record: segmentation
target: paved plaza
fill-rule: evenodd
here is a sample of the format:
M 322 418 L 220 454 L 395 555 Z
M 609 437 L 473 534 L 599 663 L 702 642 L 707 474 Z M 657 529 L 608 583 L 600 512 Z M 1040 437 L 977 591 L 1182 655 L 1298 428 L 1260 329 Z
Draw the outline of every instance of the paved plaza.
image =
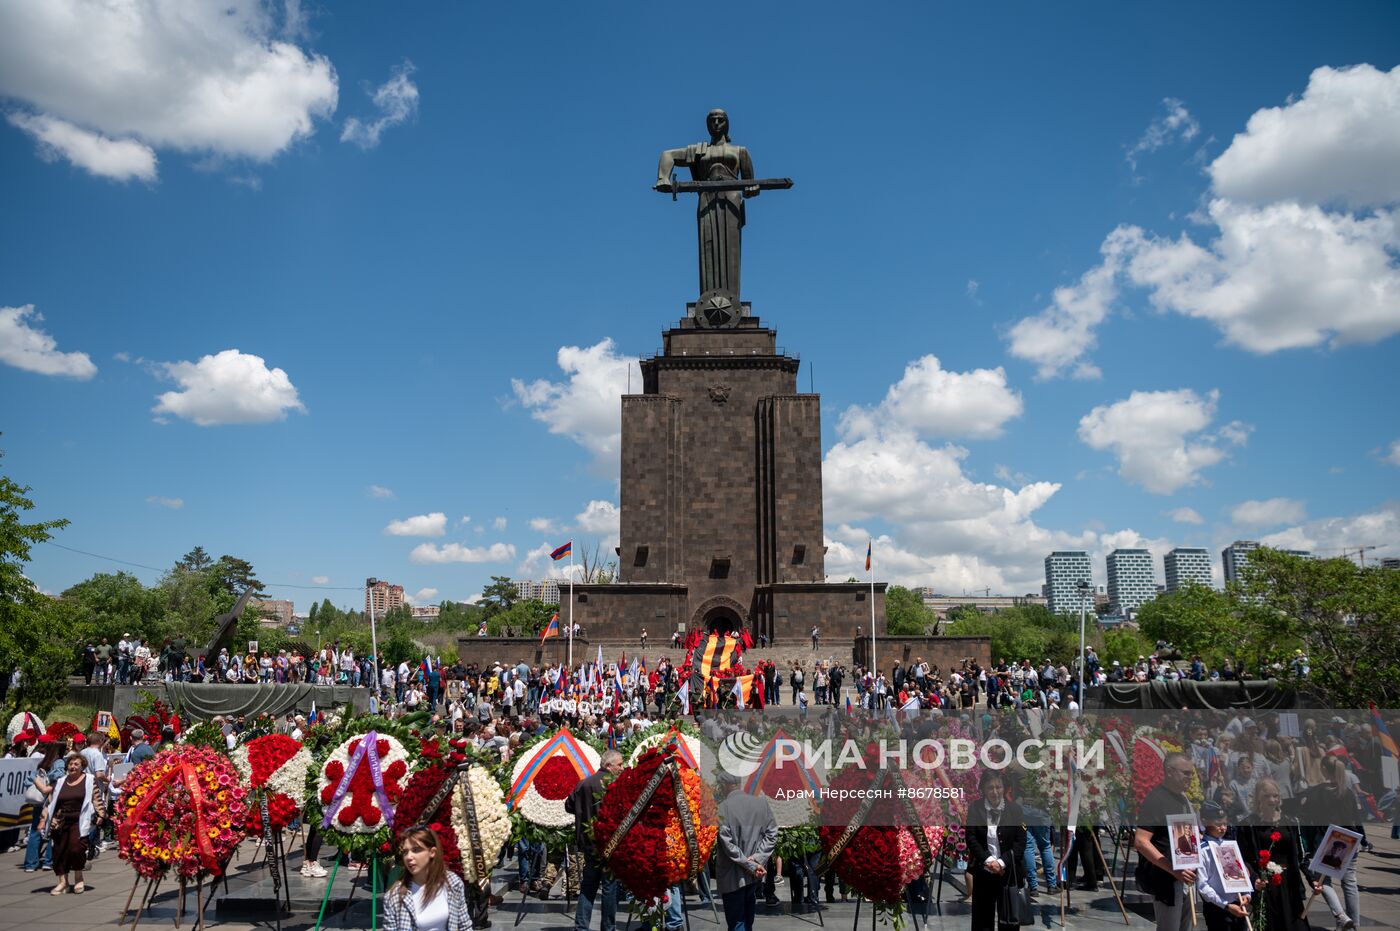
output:
M 49 896 L 54 880 L 52 873 L 23 873 L 21 852 L 0 853 L 0 929 L 16 928 L 73 931 L 116 926 L 123 905 L 132 888 L 133 871 L 111 851 L 102 854 L 87 874 L 89 890 L 83 895 Z M 1361 854 L 1359 873 L 1364 928 L 1400 929 L 1400 841 L 1390 840 L 1388 831 L 1377 825 L 1370 833 L 1376 850 Z M 572 926 L 572 914 L 561 897 L 542 902 L 532 898 L 518 927 L 515 923 L 520 895 L 507 896 L 507 904 L 491 913 L 493 931 L 568 931 Z M 855 920 L 855 902 L 828 905 L 821 914 L 791 914 L 784 887 L 778 888 L 783 906 L 759 910 L 758 927 L 775 931 L 805 931 L 812 928 L 846 929 Z M 1122 915 L 1105 885 L 1101 894 L 1074 892 L 1065 927 L 1082 931 L 1107 931 L 1124 927 Z M 956 900 L 957 890 L 945 886 L 942 907 L 930 906 L 930 915 L 918 924 L 930 931 L 965 929 L 970 925 L 968 904 Z M 324 925 L 327 929 L 370 929 L 372 920 L 363 888 L 357 888 L 351 908 L 326 917 Z M 164 886 L 140 922 L 142 928 L 168 928 L 174 925 L 178 888 Z M 251 865 L 254 845 L 249 841 L 233 866 L 229 888 L 236 893 L 266 879 L 266 870 Z M 277 928 L 276 920 L 235 920 L 219 915 L 213 905 L 206 911 L 206 927 L 237 931 Z M 1035 900 L 1039 927 L 1057 928 L 1060 920 L 1058 901 L 1043 895 Z M 692 896 L 687 901 L 693 931 L 715 929 L 715 916 Z M 314 928 L 317 909 L 307 906 L 281 922 L 286 931 Z M 1139 897 L 1129 891 L 1131 929 L 1152 928 L 1149 906 L 1132 904 Z M 293 894 L 308 902 L 324 888 L 322 881 L 307 881 L 292 873 Z M 1335 924 L 1320 898 L 1315 900 L 1310 916 L 1314 930 L 1329 931 Z M 191 888 L 182 928 L 191 928 L 194 921 L 194 892 Z M 504 869 L 498 873 L 497 889 L 511 877 Z M 619 931 L 627 928 L 625 912 L 619 915 Z M 866 927 L 869 911 L 862 909 L 861 924 Z M 337 882 L 337 896 L 346 885 L 342 876 Z M 292 853 L 293 864 L 300 861 L 299 853 Z M 593 928 L 600 921 L 596 909 Z

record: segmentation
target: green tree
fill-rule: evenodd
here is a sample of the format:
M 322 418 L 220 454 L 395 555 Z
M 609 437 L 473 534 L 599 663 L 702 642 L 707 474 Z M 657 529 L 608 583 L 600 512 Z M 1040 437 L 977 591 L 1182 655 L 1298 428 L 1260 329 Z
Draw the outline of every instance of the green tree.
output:
M 213 560 L 202 546 L 196 546 L 175 563 L 175 570 L 201 572 L 213 566 Z
M 1304 650 L 1311 664 L 1307 686 L 1331 707 L 1364 708 L 1370 701 L 1389 708 L 1400 704 L 1400 572 L 1375 567 L 1362 569 L 1347 559 L 1310 560 L 1264 548 L 1251 552 L 1244 580 L 1237 593 L 1249 622 L 1254 670 L 1268 666 L 1287 676 L 1296 650 Z
M 518 600 L 518 592 L 510 577 L 493 576 L 489 584 L 483 589 L 481 605 L 484 613 L 488 620 L 498 613 L 509 610 Z
M 926 634 L 936 625 L 937 620 L 935 612 L 923 604 L 921 598 L 910 589 L 897 585 L 889 585 L 885 595 L 886 633 L 895 636 L 914 636 Z
M 1137 630 L 1124 627 L 1104 631 L 1102 638 L 1102 649 L 1098 651 L 1102 665 L 1109 666 L 1116 661 L 1126 668 L 1136 662 L 1137 657 L 1149 655 L 1153 650 L 1154 642 Z
M 508 629 L 516 636 L 531 636 L 541 633 L 548 622 L 557 611 L 557 606 L 535 599 L 517 602 L 505 611 L 488 616 L 488 633 L 492 636 L 505 636 Z
M 53 532 L 69 525 L 66 519 L 26 523 L 24 514 L 36 506 L 28 496 L 31 487 L 21 485 L 5 474 L 0 474 L 0 675 L 17 667 L 22 671 L 19 692 L 8 697 L 12 708 L 24 707 L 44 714 L 66 695 L 67 677 L 76 664 L 76 645 L 84 630 L 74 608 L 43 595 L 23 574 L 34 545 L 52 539 Z
M 1237 662 L 1247 645 L 1239 600 L 1232 594 L 1204 586 L 1189 584 L 1173 592 L 1165 593 L 1144 604 L 1139 610 L 1137 621 L 1142 634 L 1153 644 L 1160 640 L 1169 642 L 1187 658 L 1198 654 L 1217 663 L 1227 658 Z
M 113 644 L 125 633 L 144 638 L 158 636 L 163 630 L 166 606 L 160 592 L 146 587 L 132 574 L 125 572 L 99 573 L 63 591 L 62 598 L 75 608 L 75 616 L 93 638 L 107 637 Z

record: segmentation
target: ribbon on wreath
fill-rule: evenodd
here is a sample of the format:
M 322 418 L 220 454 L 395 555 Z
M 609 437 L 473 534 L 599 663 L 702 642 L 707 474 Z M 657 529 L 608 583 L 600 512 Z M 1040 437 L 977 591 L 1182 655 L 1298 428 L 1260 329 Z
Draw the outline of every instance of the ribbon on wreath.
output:
M 874 783 L 867 793 L 851 822 L 824 856 L 817 866 L 817 875 L 823 875 L 829 871 L 869 815 L 881 788 L 889 775 L 889 770 L 881 769 Z
M 663 777 L 671 776 L 675 790 L 678 810 L 687 845 L 687 871 L 692 877 L 699 870 L 699 848 L 688 800 L 684 793 L 679 770 L 674 754 L 675 737 L 667 748 L 667 757 L 657 768 L 603 850 L 603 860 L 608 860 L 640 818 L 658 789 Z
M 361 764 L 367 761 L 376 799 L 384 816 L 386 826 L 392 829 L 394 813 L 388 802 L 377 747 L 378 731 L 370 730 L 363 735 L 358 746 L 352 755 L 329 803 L 324 810 L 322 829 L 330 828 L 333 820 L 350 788 L 353 778 Z
M 210 839 L 204 812 L 205 795 L 199 780 L 199 773 L 193 764 L 182 760 L 178 765 L 163 773 L 149 786 L 145 796 L 127 815 L 119 830 L 119 837 L 125 844 L 146 812 L 169 784 L 183 781 L 190 795 L 195 822 L 194 836 L 203 866 L 214 875 L 219 875 L 221 870 Z
M 489 886 L 491 876 L 486 867 L 485 856 L 476 813 L 475 803 L 470 781 L 463 785 L 463 803 L 477 885 L 486 890 Z M 464 773 L 470 767 L 470 762 L 459 769 L 459 773 Z

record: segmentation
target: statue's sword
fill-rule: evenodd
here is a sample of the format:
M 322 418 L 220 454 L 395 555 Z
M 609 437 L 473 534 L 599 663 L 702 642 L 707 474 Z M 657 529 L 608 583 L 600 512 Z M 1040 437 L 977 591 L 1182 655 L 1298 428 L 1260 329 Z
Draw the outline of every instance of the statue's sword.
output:
M 793 187 L 793 181 L 789 178 L 772 178 L 768 179 L 738 179 L 728 180 L 682 181 L 670 180 L 669 189 L 675 201 L 679 193 L 698 193 L 740 191 L 755 188 L 762 190 L 785 190 Z

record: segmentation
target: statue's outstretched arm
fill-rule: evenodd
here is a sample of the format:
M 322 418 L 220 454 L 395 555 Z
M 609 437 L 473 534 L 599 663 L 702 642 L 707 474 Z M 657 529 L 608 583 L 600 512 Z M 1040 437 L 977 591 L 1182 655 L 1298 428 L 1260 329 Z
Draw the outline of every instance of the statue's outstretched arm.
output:
M 746 148 L 740 148 L 740 177 L 744 180 L 752 180 L 754 177 L 754 170 L 750 154 Z M 760 195 L 760 190 L 757 186 L 744 189 L 743 194 L 744 197 L 754 197 Z
M 688 149 L 684 148 L 663 150 L 659 160 L 657 180 L 653 190 L 670 193 L 670 178 L 675 166 L 684 166 L 689 164 Z

